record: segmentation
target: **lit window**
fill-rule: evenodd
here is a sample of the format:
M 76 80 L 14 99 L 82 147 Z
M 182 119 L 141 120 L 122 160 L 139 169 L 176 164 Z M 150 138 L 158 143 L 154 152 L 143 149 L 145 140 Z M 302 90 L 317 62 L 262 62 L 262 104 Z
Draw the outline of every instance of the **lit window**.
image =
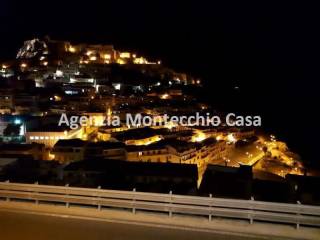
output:
M 104 57 L 104 59 L 111 59 L 111 55 L 109 54 L 105 54 Z
M 59 140 L 59 137 L 57 136 L 54 138 L 57 140 Z
M 124 52 L 120 53 L 120 58 L 130 58 L 131 54 L 128 52 Z
M 45 138 L 42 136 L 40 136 L 40 139 L 43 140 Z
M 49 138 L 52 140 L 55 138 L 52 136 Z
M 47 136 L 44 138 L 47 140 L 50 138 Z
M 32 136 L 30 136 L 30 140 L 34 140 L 34 137 Z
M 39 140 L 39 137 L 37 136 L 33 137 L 36 139 L 34 140 Z

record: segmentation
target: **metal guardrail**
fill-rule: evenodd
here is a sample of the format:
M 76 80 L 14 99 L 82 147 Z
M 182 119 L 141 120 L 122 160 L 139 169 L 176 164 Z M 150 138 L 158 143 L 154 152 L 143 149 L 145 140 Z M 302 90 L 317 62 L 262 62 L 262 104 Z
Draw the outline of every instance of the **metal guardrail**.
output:
M 295 224 L 298 229 L 300 225 L 316 226 L 320 227 L 320 207 L 300 204 L 292 204 L 265 202 L 252 200 L 240 200 L 219 198 L 207 197 L 176 195 L 171 192 L 167 194 L 150 193 L 131 191 L 105 190 L 98 187 L 98 189 L 63 186 L 55 186 L 32 184 L 24 184 L 5 182 L 0 182 L 0 197 L 8 201 L 13 200 L 31 200 L 38 204 L 40 201 L 46 203 L 64 203 L 68 208 L 72 204 L 91 206 L 96 206 L 100 211 L 102 207 L 109 207 L 131 209 L 134 214 L 138 210 L 167 212 L 171 218 L 174 213 L 178 214 L 208 216 L 209 222 L 214 217 L 220 217 L 249 220 L 251 224 L 255 221 L 265 221 L 275 223 L 280 223 Z

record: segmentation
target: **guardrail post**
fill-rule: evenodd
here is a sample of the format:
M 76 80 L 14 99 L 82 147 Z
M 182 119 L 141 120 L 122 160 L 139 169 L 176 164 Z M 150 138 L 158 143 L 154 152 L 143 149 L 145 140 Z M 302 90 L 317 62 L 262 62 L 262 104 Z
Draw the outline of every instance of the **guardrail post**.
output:
M 301 202 L 299 201 L 297 201 L 298 206 L 299 205 L 296 218 L 296 229 L 299 229 L 300 225 L 299 219 L 300 215 L 300 208 Z
M 250 224 L 253 224 L 253 219 L 254 221 L 253 216 L 253 211 L 252 202 L 250 206 L 251 211 L 250 218 Z M 254 201 L 254 197 L 252 195 L 251 200 L 252 201 Z
M 169 209 L 169 216 L 171 219 L 172 215 L 172 191 L 169 192 L 170 197 L 170 201 L 169 206 L 170 204 Z
M 9 199 L 11 198 L 7 197 L 6 200 L 8 202 L 11 200 Z M 7 180 L 4 182 L 9 183 L 10 183 L 10 180 Z
M 69 208 L 70 205 L 69 202 L 66 202 L 66 208 Z M 69 187 L 69 184 L 66 184 L 65 186 L 66 188 Z M 65 195 L 68 196 L 68 194 Z
M 136 213 L 135 202 L 135 196 L 136 188 L 133 188 L 133 192 L 132 207 L 132 213 L 135 214 Z
M 213 220 L 212 219 L 212 215 L 211 212 L 212 210 L 211 205 L 212 195 L 210 192 L 209 196 L 210 200 L 209 205 L 209 221 Z
M 37 198 L 35 201 L 36 206 L 37 205 L 39 204 L 39 200 Z M 33 184 L 38 185 L 38 181 L 37 181 Z M 39 192 L 34 192 L 37 193 Z
M 101 204 L 98 204 L 98 210 L 101 211 Z M 98 186 L 97 189 L 101 189 L 101 186 Z M 98 200 L 100 200 L 100 194 L 98 197 Z

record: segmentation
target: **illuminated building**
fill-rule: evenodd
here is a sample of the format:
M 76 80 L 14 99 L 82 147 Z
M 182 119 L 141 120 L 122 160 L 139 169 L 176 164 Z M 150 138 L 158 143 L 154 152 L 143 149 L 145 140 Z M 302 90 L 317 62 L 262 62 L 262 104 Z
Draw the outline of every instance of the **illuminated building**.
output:
M 44 144 L 45 146 L 49 148 L 53 148 L 56 143 L 60 140 L 64 139 L 81 138 L 83 133 L 83 129 L 81 128 L 73 130 L 69 130 L 61 127 L 56 126 L 58 127 L 45 127 L 32 130 L 27 130 L 26 135 L 26 143 L 34 143 L 32 142 Z

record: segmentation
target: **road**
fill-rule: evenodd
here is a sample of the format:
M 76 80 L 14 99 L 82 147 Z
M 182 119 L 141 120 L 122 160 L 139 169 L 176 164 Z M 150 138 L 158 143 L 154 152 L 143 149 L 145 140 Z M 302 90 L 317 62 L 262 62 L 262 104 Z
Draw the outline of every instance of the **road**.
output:
M 205 240 L 209 239 L 222 240 L 233 239 L 237 240 L 248 239 L 248 237 L 232 236 L 224 235 L 216 233 L 192 231 L 188 230 L 172 229 L 168 229 L 157 227 L 135 225 L 131 224 L 113 223 L 100 221 L 51 216 L 22 213 L 15 213 L 3 211 L 0 211 L 0 239 L 11 240 L 21 239 L 26 240 L 83 240 L 93 240 L 104 239 L 113 240 L 117 239 L 126 240 L 134 240 L 153 239 L 151 240 L 178 239 L 191 240 L 198 239 Z

